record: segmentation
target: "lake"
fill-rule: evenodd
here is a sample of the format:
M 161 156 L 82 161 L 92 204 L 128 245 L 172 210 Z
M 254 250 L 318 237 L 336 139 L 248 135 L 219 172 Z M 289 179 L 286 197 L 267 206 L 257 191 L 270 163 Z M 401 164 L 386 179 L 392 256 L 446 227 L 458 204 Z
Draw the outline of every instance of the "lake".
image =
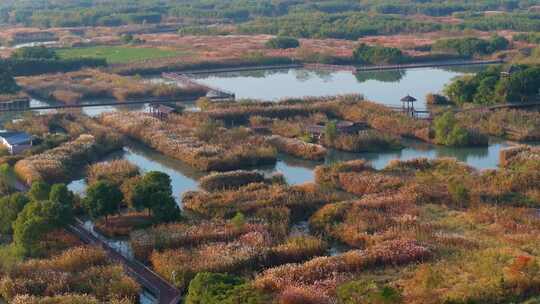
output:
M 469 73 L 475 73 L 482 70 L 487 66 L 472 66 L 470 67 L 434 68 L 406 69 L 402 70 L 361 72 L 356 75 L 350 72 L 342 71 L 320 71 L 304 69 L 265 70 L 257 71 L 249 71 L 192 75 L 194 79 L 204 84 L 234 92 L 238 99 L 259 99 L 276 101 L 287 97 L 326 96 L 349 94 L 362 94 L 369 100 L 388 105 L 397 106 L 401 105 L 400 99 L 409 93 L 418 99 L 419 108 L 425 107 L 425 96 L 429 93 L 441 92 L 445 85 L 454 78 Z

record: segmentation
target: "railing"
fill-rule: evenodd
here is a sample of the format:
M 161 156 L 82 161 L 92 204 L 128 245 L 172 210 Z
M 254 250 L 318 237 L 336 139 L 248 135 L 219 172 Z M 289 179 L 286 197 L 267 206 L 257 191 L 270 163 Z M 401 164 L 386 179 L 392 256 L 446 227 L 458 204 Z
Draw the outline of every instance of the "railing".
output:
M 190 78 L 184 74 L 174 73 L 162 73 L 162 77 L 168 79 L 182 83 L 182 84 L 196 86 L 201 87 L 207 90 L 207 91 L 217 93 L 218 96 L 224 96 L 233 97 L 234 99 L 235 93 L 224 89 L 203 84 L 195 80 Z
M 389 70 L 395 70 L 415 68 L 432 67 L 455 66 L 481 65 L 486 64 L 493 64 L 504 63 L 504 60 L 474 60 L 472 61 L 449 61 L 418 63 L 405 64 L 383 65 L 363 66 L 357 67 L 357 72 L 364 71 Z
M 90 231 L 84 228 L 84 224 L 80 219 L 76 219 L 75 224 L 68 226 L 68 229 L 86 243 L 91 244 L 95 244 L 101 246 L 105 251 L 109 253 L 110 258 L 122 264 L 127 274 L 134 278 L 145 288 L 158 298 L 160 304 L 178 304 L 181 298 L 181 292 L 146 266 L 135 259 L 126 257 L 118 252 L 101 239 L 97 237 Z

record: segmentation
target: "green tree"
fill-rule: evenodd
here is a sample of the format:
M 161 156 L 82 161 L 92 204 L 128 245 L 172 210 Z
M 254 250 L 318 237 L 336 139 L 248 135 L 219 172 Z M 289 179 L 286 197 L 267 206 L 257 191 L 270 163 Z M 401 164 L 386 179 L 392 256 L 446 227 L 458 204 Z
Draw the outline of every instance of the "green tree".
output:
M 11 195 L 5 196 L 0 199 L 0 234 L 11 234 L 13 231 L 12 226 L 18 215 L 30 201 L 27 196 L 21 193 L 16 193 Z
M 246 221 L 244 214 L 240 212 L 239 212 L 231 219 L 231 223 L 235 226 L 236 229 L 241 229 L 245 227 Z
M 65 223 L 66 217 L 65 210 L 62 205 L 56 202 L 46 201 L 32 201 L 24 207 L 13 224 L 13 239 L 16 250 L 21 256 L 35 256 L 39 254 L 40 250 L 38 242 L 42 236 L 51 230 L 63 226 Z
M 16 59 L 46 59 L 51 60 L 58 59 L 58 56 L 54 50 L 43 46 L 37 47 L 25 47 L 17 49 L 16 51 L 12 53 L 11 58 Z
M 300 42 L 296 39 L 291 37 L 287 37 L 280 36 L 269 39 L 266 43 L 265 46 L 269 48 L 276 49 L 283 49 L 296 48 L 300 46 Z
M 32 183 L 31 187 L 28 193 L 29 197 L 34 201 L 43 201 L 48 199 L 49 197 L 50 189 L 51 191 L 50 185 L 42 181 L 37 181 Z
M 54 184 L 51 189 L 49 196 L 49 201 L 58 203 L 63 210 L 62 211 L 63 217 L 62 221 L 68 221 L 72 219 L 73 213 L 74 203 L 75 197 L 72 191 L 69 190 L 65 184 Z
M 9 70 L 4 67 L 0 67 L 0 94 L 14 94 L 19 92 L 20 88 L 17 84 L 12 74 Z
M 469 132 L 464 128 L 458 125 L 456 118 L 452 112 L 448 111 L 436 118 L 434 122 L 435 130 L 435 139 L 437 143 L 442 145 L 457 146 L 464 146 L 469 144 Z
M 366 44 L 362 43 L 353 51 L 353 57 L 358 63 L 363 64 L 384 64 L 399 63 L 405 60 L 405 56 L 403 54 L 400 49 L 388 47 L 378 46 L 370 46 Z
M 151 201 L 155 202 L 150 209 L 152 213 L 154 220 L 158 222 L 170 222 L 179 219 L 180 211 L 178 206 L 173 196 L 162 191 L 152 194 Z
M 86 196 L 83 200 L 83 205 L 89 215 L 94 219 L 104 216 L 106 217 L 117 212 L 121 203 L 123 200 L 123 194 L 117 186 L 107 181 L 98 181 L 87 188 L 87 192 Z
M 324 140 L 329 144 L 333 144 L 336 139 L 338 135 L 337 125 L 335 121 L 328 121 L 325 126 L 324 133 Z
M 133 189 L 132 198 L 133 206 L 138 210 L 147 210 L 151 211 L 156 221 L 171 221 L 177 219 L 180 215 L 179 209 L 175 202 L 172 192 L 171 179 L 167 174 L 155 171 L 152 171 L 145 174 L 141 180 L 137 182 Z
M 467 76 L 456 80 L 447 85 L 444 90 L 445 93 L 449 98 L 452 102 L 458 105 L 462 105 L 468 102 L 473 102 L 477 87 L 476 83 L 474 81 L 473 77 Z

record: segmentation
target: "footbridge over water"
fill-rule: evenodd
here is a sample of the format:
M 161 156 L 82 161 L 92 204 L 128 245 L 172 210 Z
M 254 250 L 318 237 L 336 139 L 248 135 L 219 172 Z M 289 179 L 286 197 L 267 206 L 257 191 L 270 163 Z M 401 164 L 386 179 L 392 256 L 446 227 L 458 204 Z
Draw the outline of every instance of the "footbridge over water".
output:
M 189 77 L 185 74 L 175 73 L 162 73 L 162 77 L 182 84 L 188 86 L 195 86 L 205 88 L 208 92 L 208 97 L 221 98 L 226 98 L 235 99 L 235 93 L 230 91 L 215 87 L 204 84 L 197 81 Z

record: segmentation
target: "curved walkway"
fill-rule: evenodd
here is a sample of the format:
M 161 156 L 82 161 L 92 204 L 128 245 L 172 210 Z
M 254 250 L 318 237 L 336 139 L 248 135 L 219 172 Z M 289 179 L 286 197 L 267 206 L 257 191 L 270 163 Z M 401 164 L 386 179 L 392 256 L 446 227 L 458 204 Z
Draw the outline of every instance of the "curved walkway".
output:
M 181 298 L 181 294 L 179 290 L 147 267 L 137 261 L 126 258 L 101 240 L 85 229 L 80 221 L 77 221 L 73 224 L 68 226 L 67 229 L 81 239 L 85 243 L 102 247 L 113 261 L 122 264 L 126 272 L 145 288 L 147 289 L 158 298 L 158 304 L 178 304 Z

